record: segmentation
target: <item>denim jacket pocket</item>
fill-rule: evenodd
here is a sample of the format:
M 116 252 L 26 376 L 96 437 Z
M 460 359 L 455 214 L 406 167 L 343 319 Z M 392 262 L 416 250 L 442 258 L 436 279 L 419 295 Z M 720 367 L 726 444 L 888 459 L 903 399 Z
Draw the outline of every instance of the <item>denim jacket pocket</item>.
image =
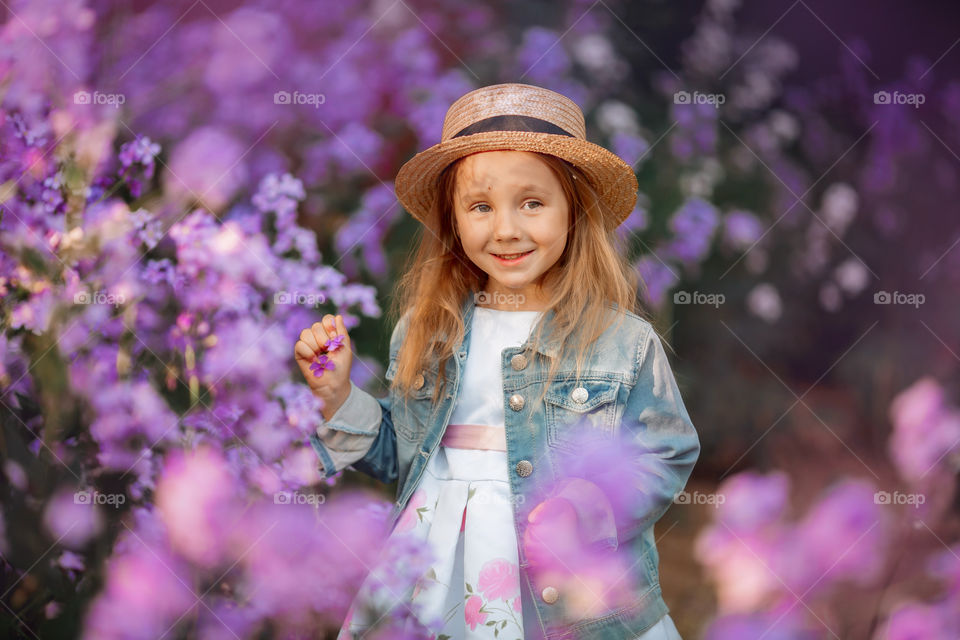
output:
M 602 378 L 581 378 L 579 382 L 574 379 L 559 381 L 552 383 L 545 396 L 545 412 L 547 439 L 550 445 L 557 448 L 571 448 L 575 447 L 576 427 L 579 425 L 589 430 L 590 436 L 605 437 L 614 437 L 617 432 L 617 425 L 622 406 L 617 401 L 621 386 L 620 381 Z
M 432 400 L 437 376 L 437 369 L 421 371 L 422 381 L 418 389 L 416 384 L 409 398 L 397 397 L 393 404 L 393 423 L 396 434 L 408 440 L 415 440 L 423 435 L 431 422 L 435 407 Z M 396 373 L 397 367 L 397 358 L 391 358 L 387 371 L 387 378 L 392 380 Z

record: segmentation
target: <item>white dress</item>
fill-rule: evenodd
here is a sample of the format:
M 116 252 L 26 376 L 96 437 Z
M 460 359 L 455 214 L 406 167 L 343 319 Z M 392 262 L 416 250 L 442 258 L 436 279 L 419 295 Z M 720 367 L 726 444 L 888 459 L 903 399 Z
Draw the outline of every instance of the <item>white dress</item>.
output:
M 506 453 L 502 451 L 454 448 L 439 445 L 429 460 L 419 483 L 390 537 L 411 535 L 426 541 L 435 558 L 418 587 L 401 594 L 383 588 L 381 580 L 368 578 L 351 605 L 338 640 L 359 640 L 387 611 L 401 606 L 436 633 L 433 637 L 454 640 L 524 640 L 517 546 Z M 501 366 L 501 350 L 525 343 L 541 311 L 504 311 L 475 307 L 471 328 L 471 347 L 465 364 L 460 391 L 449 423 L 505 427 Z M 667 615 L 641 636 L 642 640 L 680 639 Z M 667 621 L 674 634 L 665 634 Z

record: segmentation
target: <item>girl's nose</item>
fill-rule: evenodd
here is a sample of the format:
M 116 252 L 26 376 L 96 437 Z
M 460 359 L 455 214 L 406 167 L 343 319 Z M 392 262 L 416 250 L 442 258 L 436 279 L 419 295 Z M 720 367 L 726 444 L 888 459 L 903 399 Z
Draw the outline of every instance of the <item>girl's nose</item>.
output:
M 519 228 L 516 221 L 514 211 L 502 210 L 494 214 L 494 238 L 499 241 L 518 237 L 519 232 Z

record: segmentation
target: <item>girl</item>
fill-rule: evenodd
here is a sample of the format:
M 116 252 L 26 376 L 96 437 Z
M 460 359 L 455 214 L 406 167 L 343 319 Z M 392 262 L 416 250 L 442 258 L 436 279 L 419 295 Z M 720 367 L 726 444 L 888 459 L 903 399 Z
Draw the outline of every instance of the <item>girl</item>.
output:
M 446 113 L 440 143 L 416 155 L 400 169 L 395 186 L 400 202 L 427 230 L 401 282 L 386 375 L 391 387 L 388 397 L 377 400 L 350 382 L 351 348 L 341 316 L 328 315 L 301 334 L 294 353 L 308 384 L 323 401 L 325 424 L 309 438 L 327 478 L 350 465 L 385 482 L 398 481 L 397 498 L 390 516 L 391 539 L 414 535 L 427 543 L 435 558 L 411 593 L 390 593 L 384 565 L 374 569 L 349 611 L 339 638 L 362 638 L 393 606 L 435 629 L 435 638 L 593 638 L 658 640 L 680 638 L 661 595 L 653 526 L 685 484 L 699 453 L 699 442 L 655 330 L 637 314 L 637 283 L 629 264 L 615 247 L 615 230 L 636 205 L 637 180 L 631 167 L 607 150 L 586 140 L 582 110 L 565 96 L 531 85 L 501 84 L 480 88 L 459 98 Z M 625 510 L 590 477 L 553 482 L 564 473 L 563 455 L 579 455 L 571 426 L 577 421 L 602 438 L 623 437 L 643 450 L 626 465 L 642 498 Z M 572 534 L 578 544 L 628 554 L 622 583 L 632 585 L 628 597 L 600 611 L 583 612 L 582 580 L 565 580 L 545 567 Z

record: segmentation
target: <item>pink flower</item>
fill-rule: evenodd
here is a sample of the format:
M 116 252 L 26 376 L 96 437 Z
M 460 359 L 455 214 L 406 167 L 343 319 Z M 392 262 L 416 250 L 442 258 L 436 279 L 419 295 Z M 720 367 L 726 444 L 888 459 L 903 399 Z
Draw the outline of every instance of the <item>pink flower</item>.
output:
M 485 623 L 488 615 L 486 612 L 482 612 L 483 601 L 481 597 L 477 595 L 473 595 L 465 602 L 465 618 L 466 624 L 470 626 L 471 630 L 475 630 L 478 625 Z
M 395 527 L 395 531 L 400 532 L 404 532 L 414 528 L 418 521 L 418 517 L 417 510 L 425 505 L 426 495 L 422 489 L 418 489 L 411 497 L 405 509 L 399 519 Z
M 519 581 L 517 565 L 504 559 L 492 559 L 485 563 L 479 574 L 478 587 L 479 591 L 489 600 L 500 598 L 507 600 L 519 593 Z
M 514 599 L 513 605 L 513 609 L 518 612 L 521 612 L 521 598 L 522 597 L 518 596 Z

